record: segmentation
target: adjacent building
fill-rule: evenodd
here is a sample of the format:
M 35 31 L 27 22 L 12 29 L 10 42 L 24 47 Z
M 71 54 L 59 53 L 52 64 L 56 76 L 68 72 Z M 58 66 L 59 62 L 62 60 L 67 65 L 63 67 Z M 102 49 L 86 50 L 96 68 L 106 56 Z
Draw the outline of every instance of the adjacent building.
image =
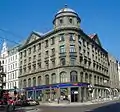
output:
M 7 60 L 6 65 L 7 63 L 7 68 L 6 83 L 6 89 L 11 90 L 15 91 L 14 90 L 15 88 L 19 88 L 18 81 L 19 67 L 19 54 L 18 50 L 19 46 L 20 45 L 16 46 L 8 50 L 8 56 L 6 60 Z
M 118 60 L 117 62 L 116 58 L 109 54 L 108 57 L 109 55 L 109 74 L 110 78 L 109 82 L 111 89 L 111 96 L 113 97 L 117 97 L 119 93 L 119 80 L 118 67 Z
M 93 34 L 89 35 L 82 31 L 80 26 L 81 20 L 78 14 L 73 10 L 66 6 L 56 13 L 53 22 L 53 30 L 43 34 L 33 31 L 29 36 L 25 44 L 19 49 L 20 57 L 19 86 L 22 90 L 23 87 L 26 91 L 27 97 L 30 97 L 34 99 L 38 99 L 42 101 L 46 101 L 49 99 L 53 100 L 57 99 L 61 96 L 69 96 L 72 102 L 79 102 L 88 101 L 91 96 L 91 92 L 93 98 L 98 98 L 99 96 L 104 97 L 108 97 L 110 92 L 109 79 L 110 79 L 108 71 L 108 52 L 102 47 L 101 43 L 97 34 Z M 92 92 L 89 91 L 92 90 Z
M 118 61 L 118 69 L 119 81 L 119 92 L 120 90 L 120 61 Z
M 16 87 L 17 89 L 19 88 L 18 81 L 19 67 L 19 53 L 18 51 L 19 45 L 12 48 L 9 48 L 8 50 L 7 44 L 4 40 L 1 52 L 1 63 L 4 69 L 4 71 L 6 75 L 5 82 L 6 82 L 5 89 L 6 89 L 10 91 L 14 91 Z

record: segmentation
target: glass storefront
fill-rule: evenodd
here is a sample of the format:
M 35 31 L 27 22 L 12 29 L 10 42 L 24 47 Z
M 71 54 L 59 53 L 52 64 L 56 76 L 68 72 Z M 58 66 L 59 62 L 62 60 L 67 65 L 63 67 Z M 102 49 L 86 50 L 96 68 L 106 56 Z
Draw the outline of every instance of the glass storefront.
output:
M 50 97 L 50 89 L 46 89 L 45 92 L 44 96 L 45 94 L 45 101 L 49 101 Z
M 33 98 L 34 94 L 33 96 L 33 91 L 28 91 L 28 98 L 34 99 Z
M 42 95 L 42 90 L 36 90 L 36 100 L 42 101 L 43 93 Z

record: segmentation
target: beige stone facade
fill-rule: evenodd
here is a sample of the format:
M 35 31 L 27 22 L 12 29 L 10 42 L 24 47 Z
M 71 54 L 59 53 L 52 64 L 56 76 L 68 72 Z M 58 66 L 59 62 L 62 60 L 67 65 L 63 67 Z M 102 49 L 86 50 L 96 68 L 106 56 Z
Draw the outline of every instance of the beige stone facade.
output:
M 118 60 L 117 62 L 116 58 L 109 54 L 108 56 L 109 58 L 109 74 L 110 78 L 109 82 L 111 89 L 111 96 L 118 96 L 119 90 L 119 79 L 118 66 Z
M 22 90 L 23 87 L 26 91 L 27 96 L 44 101 L 46 101 L 49 99 L 53 100 L 57 99 L 61 96 L 71 96 L 71 102 L 87 101 L 91 99 L 91 93 L 93 98 L 98 98 L 99 96 L 104 97 L 108 97 L 109 89 L 109 85 L 108 62 L 108 55 L 107 51 L 102 48 L 100 41 L 97 35 L 98 34 L 88 35 L 83 32 L 80 27 L 80 23 L 81 21 L 77 13 L 73 10 L 66 7 L 58 12 L 55 16 L 53 23 L 54 27 L 53 30 L 43 34 L 33 31 L 30 35 L 25 44 L 19 49 L 20 55 L 20 65 L 19 86 Z

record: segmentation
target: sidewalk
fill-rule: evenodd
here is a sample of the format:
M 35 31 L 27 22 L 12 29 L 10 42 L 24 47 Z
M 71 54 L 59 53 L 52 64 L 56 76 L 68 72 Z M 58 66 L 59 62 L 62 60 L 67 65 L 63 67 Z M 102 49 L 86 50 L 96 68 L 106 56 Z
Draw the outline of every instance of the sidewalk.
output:
M 45 103 L 40 103 L 40 105 L 47 106 L 82 106 L 86 105 L 99 104 L 105 103 L 117 100 L 119 99 L 114 98 L 116 99 L 111 100 L 113 99 L 105 99 L 99 100 L 101 99 L 98 100 L 97 98 L 97 100 L 85 102 L 81 103 L 82 102 L 68 103 L 69 102 L 60 103 L 58 104 L 57 102 Z

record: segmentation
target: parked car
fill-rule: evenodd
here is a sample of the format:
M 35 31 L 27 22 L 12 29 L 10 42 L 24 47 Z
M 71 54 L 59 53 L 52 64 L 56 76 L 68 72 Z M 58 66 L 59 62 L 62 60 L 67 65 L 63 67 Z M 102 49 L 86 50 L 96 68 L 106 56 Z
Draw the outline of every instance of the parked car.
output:
M 20 100 L 16 101 L 15 105 L 18 106 L 30 106 L 39 105 L 39 102 L 34 100 Z

